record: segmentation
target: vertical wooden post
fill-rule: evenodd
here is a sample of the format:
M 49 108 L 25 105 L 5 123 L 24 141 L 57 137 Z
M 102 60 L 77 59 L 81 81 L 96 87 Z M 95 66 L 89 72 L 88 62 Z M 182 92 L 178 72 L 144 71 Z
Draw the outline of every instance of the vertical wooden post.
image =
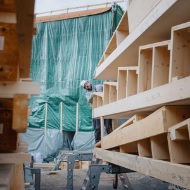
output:
M 76 135 L 78 135 L 78 101 L 76 104 Z
M 60 133 L 62 133 L 62 108 L 63 104 L 64 103 L 60 102 Z
M 104 133 L 104 117 L 102 117 L 100 118 L 101 126 L 101 141 L 103 141 Z
M 117 127 L 118 129 L 118 120 L 117 119 L 113 119 L 112 122 L 113 127 L 112 127 L 114 131 Z

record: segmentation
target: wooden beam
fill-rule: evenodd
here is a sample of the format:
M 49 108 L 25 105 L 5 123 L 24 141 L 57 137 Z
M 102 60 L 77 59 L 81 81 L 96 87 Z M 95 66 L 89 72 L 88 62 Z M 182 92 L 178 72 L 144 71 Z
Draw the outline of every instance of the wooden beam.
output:
M 15 12 L 15 0 L 1 0 L 0 3 L 0 12 Z
M 190 7 L 190 0 L 177 1 L 179 0 L 162 0 L 147 16 L 126 38 L 114 52 L 98 67 L 96 69 L 95 75 L 94 79 L 117 80 L 117 71 L 118 67 L 125 66 L 137 66 L 138 60 L 138 50 L 139 46 L 166 40 L 170 40 L 171 31 L 171 27 L 189 21 L 190 13 L 188 7 Z M 108 71 L 112 68 L 112 73 Z M 162 30 L 158 30 L 158 28 L 162 28 Z M 177 17 L 176 15 L 181 15 Z M 176 19 L 172 18 L 176 17 Z
M 116 129 L 115 132 L 117 130 L 121 130 L 121 129 L 130 125 L 138 121 L 139 120 L 140 120 L 146 117 L 148 115 L 144 114 L 145 115 L 136 114 L 138 115 L 134 115 L 134 116 L 130 118 Z
M 22 0 L 17 0 L 16 3 L 17 26 L 18 43 L 19 47 L 19 62 L 20 78 L 26 78 L 30 77 L 30 66 L 31 60 L 32 42 L 33 35 L 34 21 L 34 5 L 35 1 L 33 0 L 26 0 L 28 1 Z
M 15 164 L 15 168 L 13 181 L 12 185 L 11 190 L 25 190 L 24 183 L 24 177 L 23 164 Z
M 189 87 L 190 81 L 190 77 L 187 77 L 180 80 L 161 86 L 149 90 L 126 98 L 103 106 L 99 108 L 94 109 L 94 118 L 98 118 L 102 116 L 112 118 L 116 118 L 129 117 L 135 114 L 141 113 L 149 111 L 153 111 L 164 105 L 168 104 L 173 105 L 182 105 L 186 104 L 186 105 L 190 104 L 190 91 Z
M 170 65 L 171 65 L 170 70 L 169 80 L 171 83 L 172 79 L 172 78 L 180 76 L 185 77 L 190 75 L 190 69 L 189 65 L 190 55 L 189 53 L 190 49 L 189 41 L 190 39 L 190 35 L 189 31 L 190 27 L 190 22 L 186 22 L 188 23 L 181 24 L 172 28 L 171 35 L 171 47 Z
M 0 98 L 13 98 L 15 94 L 24 94 L 35 95 L 39 95 L 40 93 L 40 84 L 36 82 L 0 82 Z
M 190 122 L 190 118 L 187 119 L 169 128 L 169 131 L 171 140 L 189 140 L 190 138 L 190 127 L 189 129 Z M 185 134 L 183 133 L 185 129 L 186 133 Z M 177 133 L 178 132 L 180 133 Z
M 33 166 L 35 168 L 54 168 L 56 164 L 52 163 L 34 163 Z
M 102 148 L 104 149 L 108 149 L 113 148 L 118 146 L 148 138 L 168 132 L 168 128 L 177 123 L 178 123 L 183 120 L 183 117 L 187 118 L 190 117 L 190 106 L 165 106 L 156 111 L 145 118 L 138 121 L 126 127 L 119 130 L 116 130 L 111 133 L 103 138 L 102 141 Z
M 68 19 L 80 17 L 92 15 L 103 13 L 110 10 L 112 8 L 110 7 L 105 7 L 107 8 L 103 8 L 88 10 L 75 12 L 60 14 L 56 15 L 46 16 L 37 17 L 36 20 L 37 23 L 43 22 L 47 22 L 59 20 L 63 20 Z
M 0 22 L 9 23 L 16 23 L 16 14 L 14 13 L 0 12 Z
M 129 32 L 131 33 L 142 21 L 155 7 L 161 0 L 156 0 L 152 1 L 146 0 L 132 0 L 128 9 L 128 13 L 129 27 Z
M 13 116 L 12 129 L 19 133 L 25 133 L 27 129 L 28 123 L 28 104 L 29 96 L 26 94 L 17 94 L 14 96 L 13 107 Z
M 175 184 L 182 187 L 189 189 L 190 187 L 190 182 L 189 178 L 190 174 L 190 166 L 183 165 L 179 164 L 175 164 L 168 162 L 164 161 L 160 161 L 149 158 L 147 158 L 129 154 L 110 151 L 104 150 L 100 148 L 95 148 L 94 151 L 95 156 L 107 162 L 111 163 L 130 169 L 156 178 L 165 181 L 169 183 Z
M 14 23 L 5 23 L 1 22 L 0 25 L 0 36 L 1 40 L 0 57 L 1 62 L 0 65 L 0 81 L 17 81 L 18 79 L 18 75 L 19 59 L 18 54 L 19 48 L 18 48 L 17 29 L 17 25 Z
M 103 98 L 103 92 L 93 92 L 94 95 L 99 96 Z
M 0 156 L 0 164 L 6 164 L 15 163 L 20 164 L 27 163 L 31 163 L 31 155 L 27 153 L 1 153 Z
M 16 132 L 12 128 L 12 103 L 10 108 L 8 103 L 8 107 L 4 107 L 0 106 L 0 124 L 1 128 L 0 139 L 0 151 L 13 151 L 17 149 L 18 136 Z M 2 106 L 2 103 L 1 104 Z
M 102 117 L 100 118 L 101 128 L 101 143 L 102 145 L 102 140 L 104 136 L 104 118 Z
M 0 187 L 2 187 L 4 189 L 3 187 L 5 187 L 6 190 L 9 190 L 11 186 L 14 173 L 15 165 L 13 164 L 0 164 Z

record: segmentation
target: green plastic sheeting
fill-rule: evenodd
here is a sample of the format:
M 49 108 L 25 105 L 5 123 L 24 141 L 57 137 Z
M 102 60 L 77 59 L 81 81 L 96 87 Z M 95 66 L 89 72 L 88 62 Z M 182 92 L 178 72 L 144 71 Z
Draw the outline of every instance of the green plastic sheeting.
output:
M 32 115 L 29 116 L 29 127 L 37 128 L 41 128 L 45 127 L 45 123 L 47 128 L 60 130 L 60 121 L 62 118 L 62 129 L 66 131 L 76 131 L 76 104 L 78 101 L 79 109 L 78 115 L 79 119 L 79 131 L 92 131 L 92 111 L 85 97 L 85 90 L 80 87 L 80 81 L 84 79 L 88 80 L 94 83 L 94 84 L 101 83 L 101 81 L 93 81 L 94 71 L 111 37 L 111 33 L 113 24 L 113 13 L 109 11 L 101 14 L 77 18 L 52 22 L 42 23 L 37 24 L 37 34 L 33 39 L 32 59 L 31 68 L 31 78 L 35 81 L 40 83 L 41 87 L 40 96 L 32 97 L 30 101 L 30 106 L 32 109 Z M 117 14 L 116 10 L 116 17 L 121 18 L 121 14 Z M 62 116 L 61 114 L 60 105 L 62 101 Z M 45 122 L 45 116 L 47 113 L 47 118 Z

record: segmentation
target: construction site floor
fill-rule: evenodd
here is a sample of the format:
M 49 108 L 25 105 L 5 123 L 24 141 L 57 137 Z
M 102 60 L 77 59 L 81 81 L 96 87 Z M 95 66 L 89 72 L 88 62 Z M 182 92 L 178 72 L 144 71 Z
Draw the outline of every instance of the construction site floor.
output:
M 132 186 L 133 190 L 167 190 L 169 184 L 151 177 L 135 172 L 136 173 L 129 173 L 128 176 Z M 67 178 L 67 170 L 59 170 L 58 173 L 49 175 L 49 171 L 42 171 L 41 176 L 41 190 L 66 190 Z M 109 190 L 113 189 L 113 179 L 114 175 L 110 174 L 102 173 L 100 179 L 99 186 L 99 190 Z M 84 179 L 86 176 L 87 170 L 76 169 L 74 172 L 74 190 L 80 190 L 81 187 Z M 119 179 L 118 186 L 117 190 L 122 190 L 125 188 L 123 188 L 120 180 Z

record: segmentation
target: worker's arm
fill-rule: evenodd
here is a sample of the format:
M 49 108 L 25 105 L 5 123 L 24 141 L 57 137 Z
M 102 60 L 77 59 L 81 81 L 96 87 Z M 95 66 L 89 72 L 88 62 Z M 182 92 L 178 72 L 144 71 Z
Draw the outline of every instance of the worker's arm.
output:
M 97 84 L 99 85 L 95 85 L 95 86 L 94 89 L 95 87 L 95 92 L 103 92 L 103 85 L 101 84 Z

